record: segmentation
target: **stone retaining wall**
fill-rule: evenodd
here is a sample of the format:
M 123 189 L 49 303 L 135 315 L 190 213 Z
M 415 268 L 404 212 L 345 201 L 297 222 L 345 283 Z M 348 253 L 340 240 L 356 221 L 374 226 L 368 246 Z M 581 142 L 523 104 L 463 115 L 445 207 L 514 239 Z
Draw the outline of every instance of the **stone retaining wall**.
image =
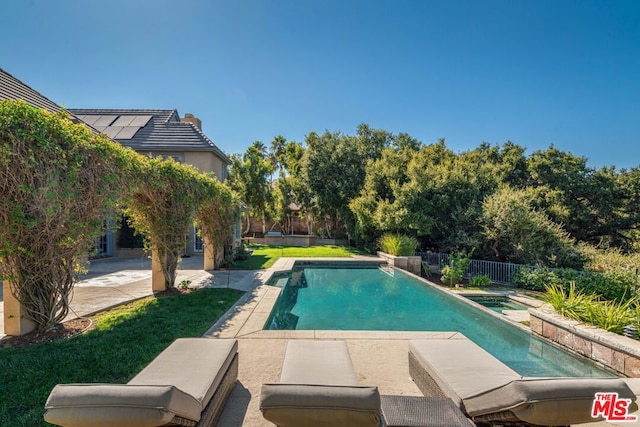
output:
M 396 256 L 383 252 L 376 252 L 380 258 L 386 259 L 388 264 L 397 268 L 405 270 L 417 275 L 420 276 L 421 273 L 422 261 L 420 256 Z
M 629 377 L 640 378 L 640 341 L 629 338 L 571 320 L 551 311 L 535 309 L 529 309 L 530 319 L 530 325 L 532 332 L 570 349 L 575 352 L 598 362 L 616 371 Z

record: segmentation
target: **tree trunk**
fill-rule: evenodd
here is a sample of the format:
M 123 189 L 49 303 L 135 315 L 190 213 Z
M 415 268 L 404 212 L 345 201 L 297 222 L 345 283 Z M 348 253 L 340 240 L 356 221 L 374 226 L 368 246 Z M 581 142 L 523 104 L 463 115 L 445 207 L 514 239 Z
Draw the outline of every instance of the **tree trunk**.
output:
M 308 235 L 313 235 L 313 218 L 311 215 L 307 214 L 306 216 L 306 220 L 307 224 Z
M 246 228 L 243 232 L 244 235 L 248 234 L 250 230 L 250 216 L 247 212 L 246 217 Z
M 327 238 L 331 239 L 332 238 L 330 229 L 329 228 L 327 220 L 325 218 L 324 223 L 325 228 L 324 226 L 326 232 Z M 335 222 L 334 223 L 335 225 Z

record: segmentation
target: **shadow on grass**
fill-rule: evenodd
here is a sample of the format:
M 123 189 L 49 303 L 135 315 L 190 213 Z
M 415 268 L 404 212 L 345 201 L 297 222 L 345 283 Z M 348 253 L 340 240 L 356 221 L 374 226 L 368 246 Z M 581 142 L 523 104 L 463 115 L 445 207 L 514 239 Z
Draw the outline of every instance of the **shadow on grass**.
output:
M 242 292 L 229 289 L 202 289 L 188 294 L 144 299 L 118 308 L 96 317 L 94 330 L 69 339 L 22 348 L 10 348 L 0 349 L 0 397 L 0 425 L 15 426 L 41 426 L 48 425 L 43 421 L 44 405 L 51 390 L 57 383 L 92 382 L 115 383 L 126 383 L 172 342 L 179 337 L 201 337 L 241 296 Z
M 232 269 L 239 270 L 247 270 L 262 269 L 267 263 L 271 258 L 264 255 L 257 255 L 253 254 L 245 260 L 235 260 L 233 263 Z

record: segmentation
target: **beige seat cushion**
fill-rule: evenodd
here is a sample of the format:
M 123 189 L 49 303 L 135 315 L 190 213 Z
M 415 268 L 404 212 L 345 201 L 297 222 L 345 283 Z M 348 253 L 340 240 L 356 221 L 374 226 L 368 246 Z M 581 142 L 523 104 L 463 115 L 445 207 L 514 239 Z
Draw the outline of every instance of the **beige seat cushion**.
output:
M 447 397 L 451 398 L 458 406 L 462 406 L 462 401 L 468 397 L 475 395 L 483 391 L 493 389 L 507 384 L 521 376 L 470 340 L 464 339 L 445 339 L 413 340 L 409 342 L 409 351 L 426 371 L 434 380 Z
M 279 383 L 263 384 L 260 399 L 260 407 L 264 418 L 282 427 L 296 426 L 315 427 L 328 426 L 361 427 L 378 427 L 381 422 L 380 396 L 377 387 L 360 386 L 350 358 L 346 342 L 326 340 L 290 340 L 287 345 Z
M 100 427 L 157 426 L 167 424 L 176 415 L 196 422 L 200 420 L 202 412 L 213 396 L 237 352 L 237 340 L 231 339 L 182 338 L 175 341 L 160 354 L 126 385 L 104 385 L 91 384 L 59 385 L 54 388 L 47 402 L 46 421 L 67 427 L 84 426 Z
M 260 407 L 265 418 L 279 426 L 303 426 L 307 427 L 336 426 L 354 427 L 365 426 L 376 427 L 380 425 L 380 397 L 377 387 L 359 386 L 336 386 L 324 385 L 271 383 L 262 385 Z
M 470 340 L 464 339 L 417 340 L 409 342 L 409 351 L 445 394 L 449 397 L 471 417 L 481 417 L 506 411 L 510 411 L 519 419 L 527 423 L 541 425 L 567 425 L 594 421 L 591 417 L 591 410 L 596 392 L 616 392 L 622 398 L 627 398 L 635 401 L 636 397 L 624 381 L 617 378 L 524 378 Z M 631 410 L 635 410 L 637 406 L 633 404 Z
M 509 410 L 519 419 L 530 424 L 543 425 L 566 425 L 591 422 L 595 421 L 591 416 L 591 412 L 595 394 L 599 392 L 613 392 L 618 393 L 619 398 L 635 400 L 635 395 L 623 380 L 616 378 L 523 378 L 512 382 L 496 389 L 486 391 L 464 399 L 464 406 L 467 413 L 473 417 Z M 633 411 L 638 407 L 634 404 L 629 409 Z
M 210 400 L 237 352 L 237 341 L 233 339 L 182 338 L 175 341 L 161 353 L 127 384 L 132 385 L 172 385 L 195 398 L 202 404 L 202 411 Z
M 51 393 L 45 405 L 46 411 L 44 417 L 45 421 L 54 424 L 67 427 L 152 427 L 159 426 L 169 423 L 177 415 L 181 417 L 196 421 L 200 419 L 201 410 L 201 403 L 187 394 L 172 386 L 134 386 L 118 384 L 68 384 L 56 386 Z
M 358 380 L 350 358 L 346 342 L 342 341 L 320 340 L 289 340 L 287 346 L 279 382 L 295 384 L 358 385 Z

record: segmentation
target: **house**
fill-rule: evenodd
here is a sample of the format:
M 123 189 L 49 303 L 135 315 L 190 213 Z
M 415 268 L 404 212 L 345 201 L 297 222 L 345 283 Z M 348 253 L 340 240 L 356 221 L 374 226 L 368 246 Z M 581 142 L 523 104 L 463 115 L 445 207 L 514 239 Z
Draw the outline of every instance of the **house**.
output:
M 35 107 L 42 108 L 50 112 L 58 112 L 62 110 L 62 107 L 58 105 L 35 90 L 25 84 L 0 68 L 0 100 L 23 100 L 31 105 Z
M 177 110 L 129 109 L 69 109 L 70 113 L 97 130 L 106 134 L 119 143 L 145 155 L 171 157 L 180 162 L 193 165 L 202 173 L 213 173 L 222 183 L 227 177 L 227 169 L 232 161 L 201 131 L 201 121 L 191 113 L 180 118 Z M 124 223 L 122 228 L 114 233 L 110 231 L 113 227 L 105 226 L 106 232 L 96 243 L 96 256 L 118 256 L 130 253 L 130 247 L 135 245 L 131 230 Z M 203 253 L 203 242 L 193 227 L 190 238 L 185 244 L 185 254 Z
M 85 123 L 97 131 L 105 133 L 114 140 L 145 155 L 172 157 L 177 160 L 194 166 L 203 173 L 213 173 L 222 183 L 227 177 L 227 169 L 232 161 L 201 131 L 201 121 L 190 113 L 181 118 L 176 109 L 67 109 L 75 123 Z M 0 100 L 11 99 L 21 99 L 34 106 L 52 112 L 62 111 L 62 107 L 0 68 Z M 127 227 L 121 231 L 113 232 L 113 219 L 105 222 L 105 234 L 96 240 L 96 256 L 116 256 L 130 253 L 119 248 L 118 241 L 123 232 L 133 234 Z M 185 255 L 203 252 L 203 243 L 193 228 L 189 241 L 185 245 Z M 240 242 L 241 224 L 236 227 L 236 241 Z

